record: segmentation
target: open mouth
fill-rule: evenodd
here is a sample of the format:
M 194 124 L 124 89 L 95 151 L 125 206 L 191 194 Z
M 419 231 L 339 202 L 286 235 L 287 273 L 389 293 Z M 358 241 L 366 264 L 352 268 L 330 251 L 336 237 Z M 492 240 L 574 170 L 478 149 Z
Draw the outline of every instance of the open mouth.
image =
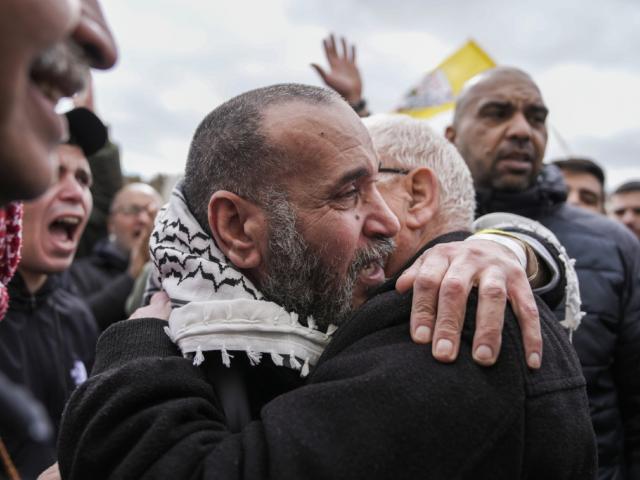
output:
M 32 81 L 44 96 L 55 105 L 62 97 L 70 97 L 84 88 L 86 81 L 88 69 L 88 64 L 84 58 L 85 54 L 80 47 L 71 42 L 65 42 L 56 45 L 46 50 L 35 59 L 30 68 L 29 74 Z
M 55 240 L 62 245 L 67 245 L 76 241 L 77 237 L 77 234 L 82 218 L 77 216 L 67 215 L 65 216 L 61 216 L 55 219 L 49 226 L 49 231 Z
M 358 276 L 358 281 L 362 284 L 371 287 L 378 286 L 384 282 L 385 278 L 384 270 L 382 262 L 378 261 L 375 261 L 370 263 L 361 270 Z

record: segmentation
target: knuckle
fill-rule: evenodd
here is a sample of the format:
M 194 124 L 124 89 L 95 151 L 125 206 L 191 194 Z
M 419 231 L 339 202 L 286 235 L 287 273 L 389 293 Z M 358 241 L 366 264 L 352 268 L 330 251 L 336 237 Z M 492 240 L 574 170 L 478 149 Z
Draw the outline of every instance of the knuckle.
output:
M 526 280 L 526 271 L 524 267 L 520 264 L 518 260 L 510 260 L 505 264 L 505 270 L 508 277 L 516 279 L 516 278 L 521 277 Z
M 523 314 L 536 320 L 537 322 L 539 319 L 539 314 L 537 306 L 535 302 L 531 303 L 528 302 L 524 304 L 522 308 Z
M 446 338 L 455 337 L 458 335 L 460 330 L 458 322 L 454 318 L 450 317 L 445 317 L 437 320 L 436 328 L 438 337 L 448 337 Z
M 532 334 L 534 335 L 530 335 L 529 343 L 530 343 L 536 346 L 536 349 L 540 349 L 538 348 L 543 344 L 541 336 L 536 334 Z
M 466 250 L 466 254 L 473 257 L 483 258 L 489 256 L 493 256 L 489 254 L 488 255 L 487 250 L 486 250 L 476 243 L 475 242 L 471 242 L 470 241 L 469 246 Z
M 434 246 L 427 250 L 423 256 L 424 259 L 428 256 L 433 257 L 449 257 L 451 252 L 451 248 L 450 244 L 439 244 Z
M 483 339 L 497 339 L 501 338 L 502 334 L 502 326 L 498 324 L 492 323 L 484 326 L 477 334 Z
M 506 290 L 506 286 L 502 283 L 497 281 L 490 281 L 480 290 L 479 294 L 481 298 L 490 300 L 501 301 L 506 299 L 507 294 Z
M 435 305 L 431 302 L 425 301 L 415 301 L 412 307 L 412 313 L 420 317 L 420 319 L 427 317 L 434 317 L 436 314 L 436 309 Z
M 447 277 L 442 283 L 443 296 L 448 297 L 453 297 L 464 294 L 466 290 L 466 285 L 464 281 L 460 278 L 456 277 Z
M 421 273 L 416 276 L 414 283 L 414 289 L 419 290 L 436 290 L 439 286 L 437 279 L 431 275 L 425 274 Z

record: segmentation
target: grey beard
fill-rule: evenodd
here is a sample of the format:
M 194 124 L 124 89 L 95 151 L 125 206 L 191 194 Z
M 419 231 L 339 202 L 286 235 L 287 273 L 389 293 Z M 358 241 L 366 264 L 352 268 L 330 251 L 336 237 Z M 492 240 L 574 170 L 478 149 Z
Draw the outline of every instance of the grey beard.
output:
M 352 301 L 354 289 L 358 276 L 362 269 L 374 262 L 378 262 L 383 265 L 384 261 L 394 248 L 393 240 L 389 238 L 376 239 L 373 244 L 357 251 L 353 260 L 345 276 L 341 277 L 337 272 L 342 269 L 330 262 L 331 252 L 313 250 L 297 231 L 295 213 L 290 205 L 284 198 L 272 199 L 267 204 L 269 219 L 269 257 L 267 265 L 267 273 L 261 282 L 260 288 L 266 298 L 299 315 L 301 323 L 306 324 L 306 318 L 312 315 L 320 330 L 325 331 L 330 324 L 339 325 L 349 318 L 353 312 Z

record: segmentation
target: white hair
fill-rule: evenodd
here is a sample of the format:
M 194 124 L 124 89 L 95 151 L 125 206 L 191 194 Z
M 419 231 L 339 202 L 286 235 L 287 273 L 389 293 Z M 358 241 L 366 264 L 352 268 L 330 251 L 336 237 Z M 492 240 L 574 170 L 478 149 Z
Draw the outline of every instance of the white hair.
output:
M 439 215 L 448 228 L 461 228 L 470 229 L 475 214 L 475 193 L 472 179 L 469 169 L 455 147 L 443 137 L 437 134 L 425 121 L 398 114 L 378 114 L 363 119 L 365 125 L 369 131 L 376 151 L 381 160 L 387 160 L 401 166 L 410 168 L 427 167 L 434 171 L 440 185 L 440 206 Z

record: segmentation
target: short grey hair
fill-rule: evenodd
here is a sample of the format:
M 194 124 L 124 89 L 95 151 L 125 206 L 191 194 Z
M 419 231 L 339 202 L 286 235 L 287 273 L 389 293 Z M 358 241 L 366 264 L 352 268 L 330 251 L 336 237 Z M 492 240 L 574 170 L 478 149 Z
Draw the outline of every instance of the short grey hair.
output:
M 255 203 L 264 205 L 279 186 L 275 180 L 285 162 L 290 161 L 279 146 L 270 142 L 263 126 L 264 111 L 267 107 L 292 102 L 327 105 L 337 101 L 344 101 L 338 94 L 325 88 L 298 84 L 280 84 L 249 91 L 233 98 L 216 108 L 205 117 L 197 128 L 192 140 L 187 160 L 184 182 L 184 192 L 189 208 L 203 228 L 208 232 L 208 205 L 210 198 L 216 191 L 227 190 Z
M 455 147 L 443 137 L 435 132 L 425 121 L 398 114 L 377 114 L 363 120 L 372 138 L 375 150 L 381 160 L 388 159 L 408 168 L 427 167 L 433 170 L 438 180 L 440 188 L 440 205 L 439 214 L 448 227 L 470 229 L 475 215 L 475 194 L 472 177 L 466 164 Z

